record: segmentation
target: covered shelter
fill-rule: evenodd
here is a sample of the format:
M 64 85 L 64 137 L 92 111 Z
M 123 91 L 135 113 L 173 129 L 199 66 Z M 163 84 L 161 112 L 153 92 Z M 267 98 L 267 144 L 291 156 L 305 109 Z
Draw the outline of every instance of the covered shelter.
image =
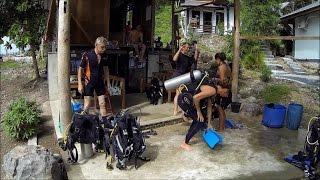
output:
M 155 17 L 154 8 L 154 0 L 138 1 L 140 0 L 75 0 L 71 1 L 67 0 L 47 0 L 48 14 L 45 38 L 48 45 L 48 73 L 49 95 L 53 117 L 55 123 L 57 138 L 61 138 L 64 128 L 71 119 L 70 100 L 72 87 L 74 90 L 73 97 L 77 91 L 77 70 L 81 61 L 82 53 L 90 49 L 94 48 L 94 42 L 97 37 L 104 36 L 109 40 L 107 50 L 102 58 L 102 62 L 108 69 L 113 80 L 120 83 L 122 98 L 126 92 L 135 92 L 140 90 L 140 80 L 147 76 L 148 66 L 148 60 L 141 62 L 135 61 L 130 54 L 134 50 L 132 46 L 128 46 L 124 40 L 125 32 L 128 20 L 133 27 L 138 25 L 142 26 L 144 44 L 149 48 L 152 47 L 154 30 L 154 21 Z M 125 103 L 122 99 L 123 108 L 125 108 Z

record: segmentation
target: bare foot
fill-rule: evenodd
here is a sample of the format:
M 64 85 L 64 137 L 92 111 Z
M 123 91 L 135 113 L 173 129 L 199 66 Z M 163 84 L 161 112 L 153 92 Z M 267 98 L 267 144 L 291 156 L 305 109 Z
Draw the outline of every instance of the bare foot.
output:
M 177 116 L 181 111 L 174 111 L 173 114 L 173 116 Z
M 184 116 L 184 114 L 181 115 L 183 116 L 181 116 L 184 121 L 184 122 L 191 123 L 192 123 L 192 119 L 189 118 Z
M 190 145 L 189 145 L 184 142 L 183 142 L 180 147 L 187 151 L 191 151 L 192 150 Z

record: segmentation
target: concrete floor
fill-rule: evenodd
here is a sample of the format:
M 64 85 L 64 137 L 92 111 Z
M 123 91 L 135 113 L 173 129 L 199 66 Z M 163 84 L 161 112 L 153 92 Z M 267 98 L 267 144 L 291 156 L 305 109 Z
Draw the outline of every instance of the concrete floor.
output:
M 140 166 L 136 171 L 130 163 L 127 170 L 121 171 L 116 168 L 111 171 L 106 169 L 105 155 L 102 153 L 97 153 L 91 159 L 80 160 L 78 164 L 68 166 L 68 175 L 70 179 L 182 179 L 269 179 L 299 179 L 303 176 L 303 172 L 295 167 L 285 162 L 282 158 L 291 153 L 296 153 L 302 149 L 306 132 L 306 130 L 292 131 L 285 128 L 277 129 L 270 129 L 261 125 L 261 117 L 250 118 L 242 117 L 240 115 L 228 112 L 228 117 L 233 119 L 246 125 L 245 129 L 228 129 L 223 133 L 224 141 L 223 145 L 219 145 L 213 150 L 209 149 L 202 139 L 200 132 L 192 139 L 191 143 L 193 148 L 191 152 L 186 152 L 179 147 L 184 138 L 190 124 L 183 123 L 167 126 L 155 129 L 158 135 L 152 136 L 146 139 L 147 149 L 144 155 L 152 159 L 150 162 L 140 162 Z M 166 104 L 155 106 L 144 104 L 142 110 L 144 120 L 166 116 L 170 116 L 172 112 L 172 104 Z M 145 102 L 142 95 L 139 102 Z M 135 106 L 138 101 L 131 101 Z

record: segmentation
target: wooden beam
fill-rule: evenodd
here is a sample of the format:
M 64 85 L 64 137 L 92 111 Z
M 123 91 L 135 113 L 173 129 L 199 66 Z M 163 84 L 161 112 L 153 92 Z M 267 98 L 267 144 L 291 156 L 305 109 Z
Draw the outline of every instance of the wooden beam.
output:
M 175 30 L 174 17 L 175 13 L 174 12 L 174 5 L 175 1 L 172 1 L 171 4 L 171 10 L 172 8 L 171 14 L 172 32 L 171 31 L 172 38 L 171 38 L 173 43 L 172 44 L 172 51 L 175 52 L 175 43 L 176 45 L 175 38 Z
M 232 64 L 232 101 L 234 102 L 238 102 L 238 82 L 239 70 L 240 52 L 240 0 L 234 0 L 234 24 L 235 22 L 234 31 L 234 50 L 233 48 L 234 54 L 234 58 Z
M 92 40 L 88 34 L 81 25 L 79 21 L 75 18 L 73 14 L 71 14 L 71 16 L 72 18 L 79 28 L 83 33 L 89 42 L 93 45 L 94 45 L 94 41 Z
M 174 11 L 174 13 L 179 13 L 186 10 L 191 9 L 193 9 L 199 7 L 205 6 L 210 4 L 214 4 L 214 2 L 215 0 L 212 1 L 207 3 L 206 3 L 191 7 L 185 8 L 181 10 L 177 11 Z
M 320 40 L 320 36 L 240 36 L 240 39 L 251 40 Z

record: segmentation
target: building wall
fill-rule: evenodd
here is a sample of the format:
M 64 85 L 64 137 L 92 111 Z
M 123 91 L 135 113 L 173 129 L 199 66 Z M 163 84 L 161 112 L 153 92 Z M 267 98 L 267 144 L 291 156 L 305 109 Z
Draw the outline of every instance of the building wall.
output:
M 234 26 L 234 7 L 230 7 L 229 12 L 229 27 L 228 31 L 232 31 L 232 29 Z
M 305 16 L 299 17 L 295 19 L 295 35 L 298 36 L 319 36 L 320 32 L 320 13 L 318 12 L 319 13 L 310 14 Z M 295 40 L 294 51 L 294 57 L 297 59 L 320 59 L 320 50 L 319 52 L 320 46 L 320 40 Z M 304 21 L 305 23 L 305 28 L 298 28 L 299 24 L 301 25 Z

